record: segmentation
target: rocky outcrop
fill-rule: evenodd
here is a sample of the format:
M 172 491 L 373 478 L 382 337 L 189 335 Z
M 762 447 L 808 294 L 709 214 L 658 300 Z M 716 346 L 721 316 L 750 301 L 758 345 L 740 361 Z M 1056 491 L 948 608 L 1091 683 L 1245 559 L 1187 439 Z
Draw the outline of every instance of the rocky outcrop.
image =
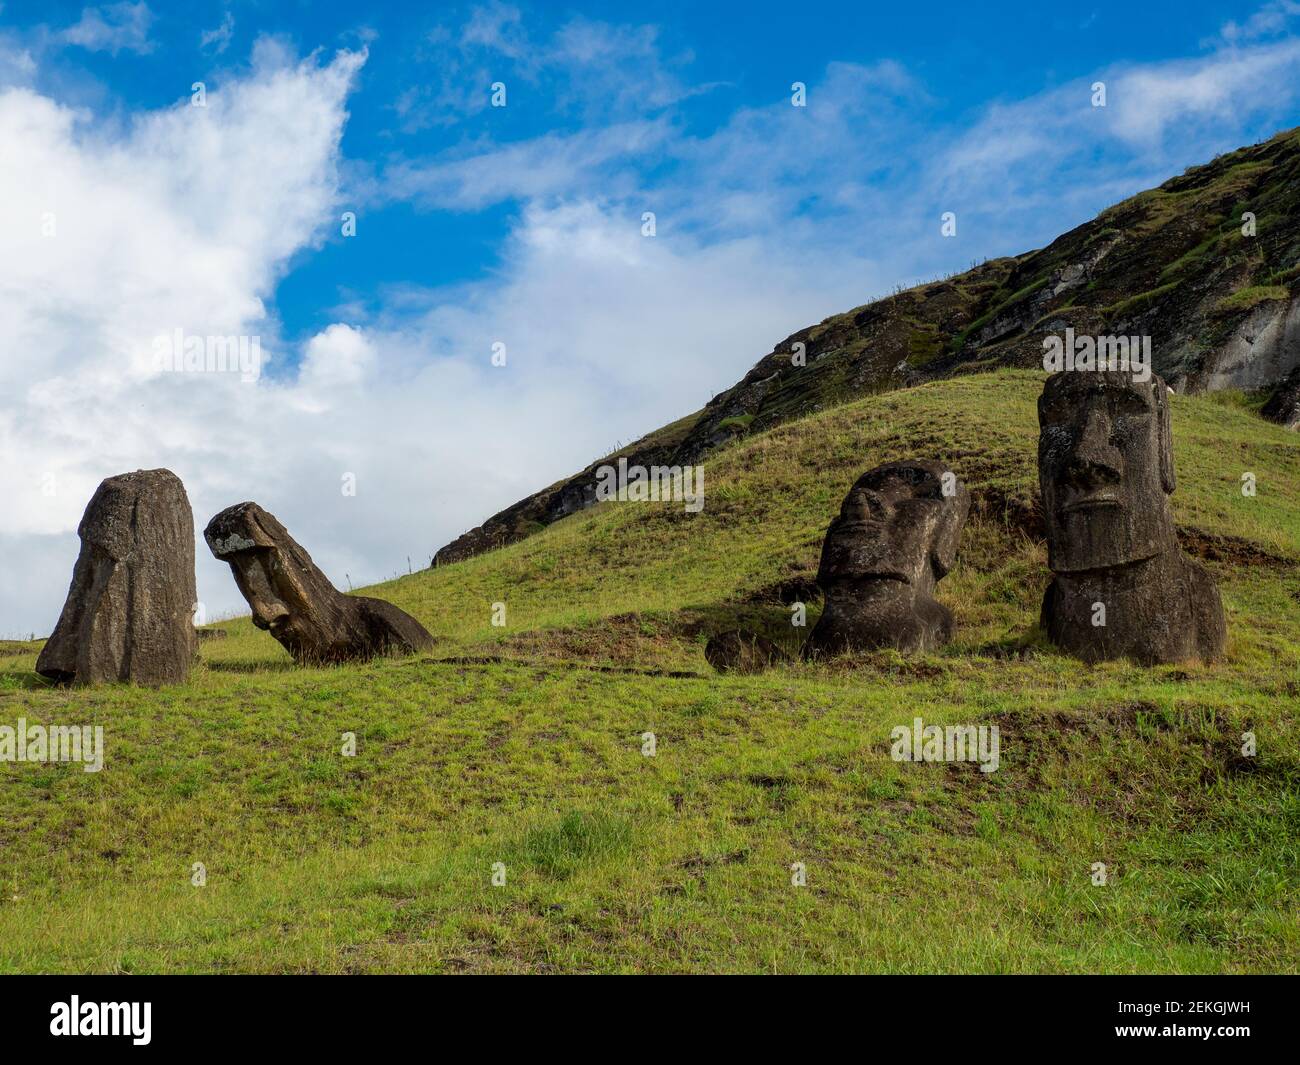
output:
M 167 469 L 127 473 L 104 480 L 92 498 L 79 525 L 81 548 L 63 610 L 35 665 L 38 673 L 56 682 L 88 685 L 124 681 L 153 686 L 187 681 L 198 650 L 192 619 L 196 604 L 194 525 L 192 511 L 182 482 Z
M 1267 419 L 1292 430 L 1300 429 L 1300 366 L 1276 386 L 1261 410 L 1261 415 Z

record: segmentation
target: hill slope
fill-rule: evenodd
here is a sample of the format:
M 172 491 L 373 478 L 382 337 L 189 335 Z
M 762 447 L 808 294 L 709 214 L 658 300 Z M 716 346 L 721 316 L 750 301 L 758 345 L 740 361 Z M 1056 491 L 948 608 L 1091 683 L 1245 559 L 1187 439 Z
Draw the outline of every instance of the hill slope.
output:
M 205 663 L 188 685 L 167 689 L 49 690 L 32 673 L 34 645 L 0 648 L 0 719 L 105 725 L 105 770 L 0 763 L 0 971 L 933 971 L 1300 971 L 1300 636 L 1300 442 L 1227 395 L 1173 400 L 1180 534 L 1220 579 L 1231 624 L 1228 658 L 1212 667 L 1142 669 L 1117 662 L 1088 668 L 1043 648 L 1034 628 L 1047 570 L 1036 528 L 1034 404 L 1043 375 L 1003 370 L 866 398 L 724 446 L 710 462 L 708 506 L 695 516 L 671 504 L 609 504 L 582 511 L 509 548 L 368 590 L 413 611 L 441 640 L 433 655 L 332 669 L 292 669 L 279 645 L 244 620 L 222 623 L 230 637 L 203 643 Z M 906 660 L 885 654 L 833 666 L 797 666 L 756 677 L 716 677 L 702 661 L 704 634 L 743 622 L 796 645 L 784 599 L 807 597 L 822 533 L 856 475 L 882 460 L 915 454 L 944 458 L 970 483 L 975 504 L 956 569 L 938 588 L 960 622 L 958 641 L 939 654 Z M 892 762 L 889 729 L 917 716 L 928 722 L 999 724 L 1002 768 Z M 1258 757 L 1239 756 L 1244 730 L 1258 735 Z M 1256 473 L 1258 496 L 1240 495 L 1241 472 Z M 339 756 L 344 732 L 357 733 L 357 757 Z M 808 885 L 792 887 L 790 865 L 804 862 Z M 207 887 L 191 887 L 193 862 L 205 863 Z M 492 627 L 492 603 L 506 603 L 506 627 Z M 1091 885 L 1097 861 L 1108 865 L 1110 885 Z M 643 756 L 644 733 L 656 734 L 656 755 Z
M 1272 389 L 1297 369 L 1288 397 L 1268 408 L 1294 427 L 1300 417 L 1300 322 L 1300 131 L 1287 131 L 1266 142 L 1225 155 L 1117 205 L 1038 251 L 985 263 L 966 273 L 908 290 L 828 319 L 782 340 L 735 386 L 715 397 L 704 409 L 513 505 L 437 552 L 435 564 L 451 562 L 515 541 L 594 501 L 594 469 L 623 455 L 638 465 L 695 463 L 732 437 L 762 431 L 805 413 L 825 409 L 863 395 L 1003 366 L 1041 366 L 1043 336 L 1072 326 L 1077 334 L 1146 335 L 1152 339 L 1155 368 L 1176 391 L 1194 393 L 1222 389 Z M 791 359 L 795 344 L 804 344 L 806 365 Z M 1243 234 L 1243 216 L 1254 214 L 1254 235 Z

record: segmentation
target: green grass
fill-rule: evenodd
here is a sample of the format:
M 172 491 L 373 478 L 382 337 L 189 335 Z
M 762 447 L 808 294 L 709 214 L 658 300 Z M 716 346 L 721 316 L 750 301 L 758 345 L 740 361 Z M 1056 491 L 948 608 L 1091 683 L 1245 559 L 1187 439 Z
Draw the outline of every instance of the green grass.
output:
M 1102 316 L 1108 321 L 1116 321 L 1127 315 L 1136 313 L 1145 309 L 1178 287 L 1181 281 L 1173 281 L 1117 302 L 1101 309 Z
M 1269 285 L 1243 288 L 1219 301 L 1215 308 L 1215 313 L 1226 314 L 1248 311 L 1263 302 L 1285 300 L 1289 298 L 1289 289 L 1283 285 Z
M 479 972 L 670 971 L 1293 972 L 1300 968 L 1300 568 L 1300 442 L 1235 402 L 1173 396 L 1178 524 L 1220 581 L 1231 626 L 1227 658 L 1214 666 L 1140 668 L 1122 662 L 1086 667 L 1045 648 L 1034 624 L 1046 576 L 1044 547 L 1034 536 L 1037 373 L 1005 371 L 876 396 L 747 437 L 707 460 L 707 507 L 698 515 L 671 504 L 607 504 L 571 517 L 510 548 L 368 589 L 416 614 L 440 640 L 430 655 L 331 669 L 299 669 L 245 618 L 224 622 L 189 685 L 163 689 L 50 690 L 31 673 L 37 644 L 0 647 L 0 722 L 101 723 L 107 733 L 105 770 L 0 762 L 0 971 Z M 872 464 L 913 454 L 943 458 L 969 483 L 976 503 L 957 566 L 939 588 L 961 628 L 944 652 L 913 659 L 887 654 L 742 678 L 713 675 L 701 654 L 707 633 L 743 624 L 797 647 L 786 599 L 814 574 L 822 535 L 850 483 Z M 928 723 L 995 723 L 1001 730 L 1002 768 L 892 762 L 888 733 L 918 715 Z M 1243 731 L 1256 733 L 1258 756 L 1239 757 Z M 1111 883 L 1093 887 L 1092 863 L 1107 863 Z M 507 626 L 490 624 L 495 601 L 507 603 Z M 206 887 L 190 885 L 194 862 L 207 867 Z M 1242 473 L 1255 473 L 1257 495 L 1241 495 Z M 356 757 L 340 756 L 346 732 L 357 735 Z M 807 886 L 791 885 L 793 863 L 806 866 Z

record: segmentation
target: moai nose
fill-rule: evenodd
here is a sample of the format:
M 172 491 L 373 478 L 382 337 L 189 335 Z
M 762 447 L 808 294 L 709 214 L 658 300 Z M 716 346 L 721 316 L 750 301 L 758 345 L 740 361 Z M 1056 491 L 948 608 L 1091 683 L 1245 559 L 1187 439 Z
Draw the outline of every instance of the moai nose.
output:
M 1086 412 L 1083 428 L 1071 455 L 1071 465 L 1077 468 L 1098 468 L 1109 471 L 1116 475 L 1121 474 L 1123 469 L 1122 453 L 1110 443 L 1111 421 L 1104 411 L 1093 408 Z

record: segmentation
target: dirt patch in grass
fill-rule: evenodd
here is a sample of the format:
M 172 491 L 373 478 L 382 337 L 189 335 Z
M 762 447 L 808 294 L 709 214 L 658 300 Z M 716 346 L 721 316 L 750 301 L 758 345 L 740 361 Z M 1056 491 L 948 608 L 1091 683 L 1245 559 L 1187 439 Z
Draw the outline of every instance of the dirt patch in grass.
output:
M 1032 540 L 1043 540 L 1046 536 L 1046 528 L 1040 502 L 1037 497 L 1030 500 L 990 485 L 972 491 L 972 517 L 995 520 L 1000 522 L 1012 530 L 1021 532 Z
M 1181 526 L 1176 530 L 1180 543 L 1188 553 L 1203 560 L 1228 566 L 1263 567 L 1273 569 L 1288 569 L 1300 566 L 1300 560 L 1286 558 L 1272 553 L 1245 539 L 1228 535 L 1210 533 L 1195 527 Z

